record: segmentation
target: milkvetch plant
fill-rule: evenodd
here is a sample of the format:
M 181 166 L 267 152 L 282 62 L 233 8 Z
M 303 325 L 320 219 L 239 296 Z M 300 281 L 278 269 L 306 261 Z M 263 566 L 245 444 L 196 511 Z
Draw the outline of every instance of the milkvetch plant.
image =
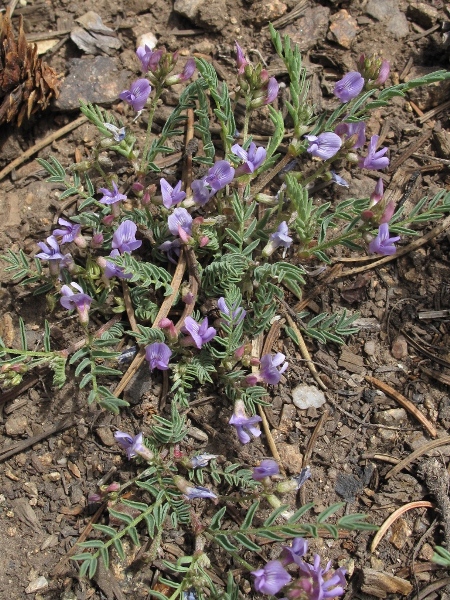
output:
M 391 255 L 405 236 L 417 234 L 417 224 L 435 220 L 450 211 L 450 194 L 445 192 L 419 202 L 408 214 L 384 199 L 381 179 L 365 198 L 318 203 L 308 194 L 314 181 L 332 181 L 345 188 L 350 185 L 335 169 L 345 160 L 351 173 L 363 169 L 378 171 L 389 166 L 388 148 L 379 146 L 379 136 L 366 134 L 366 121 L 371 111 L 414 87 L 448 79 L 450 74 L 442 71 L 383 89 L 389 75 L 389 63 L 375 57 L 361 57 L 356 70 L 343 75 L 334 87 L 335 109 L 318 115 L 309 100 L 309 84 L 298 48 L 271 28 L 272 43 L 287 69 L 290 100 L 285 103 L 293 128 L 287 132 L 281 111 L 273 107 L 280 85 L 260 64 L 252 64 L 238 43 L 233 93 L 204 58 L 190 59 L 180 69 L 178 54 L 142 46 L 136 53 L 143 74 L 119 95 L 125 104 L 124 119 L 95 105 L 81 103 L 81 111 L 98 128 L 98 140 L 87 160 L 65 168 L 55 157 L 38 161 L 61 191 L 60 200 L 70 197 L 77 201 L 75 214 L 59 219 L 57 228 L 44 240 L 38 240 L 34 258 L 8 250 L 3 258 L 14 280 L 48 296 L 48 304 L 58 315 L 68 311 L 78 317 L 82 338 L 63 350 L 51 350 L 50 327 L 46 324 L 42 351 L 27 349 L 24 323 L 20 321 L 21 349 L 0 347 L 0 385 L 16 386 L 31 369 L 43 364 L 53 369 L 55 386 L 62 387 L 69 372 L 88 393 L 88 401 L 116 413 L 128 405 L 114 389 L 131 360 L 168 384 L 168 410 L 154 417 L 148 432 L 117 431 L 114 438 L 136 473 L 130 481 L 91 492 L 93 497 L 107 502 L 111 522 L 95 524 L 93 537 L 79 545 L 80 574 L 94 576 L 100 559 L 108 567 L 112 548 L 125 560 L 124 537 L 137 546 L 150 539 L 149 558 L 156 559 L 168 524 L 191 533 L 194 547 L 175 563 L 164 561 L 167 573 L 160 580 L 173 591 L 168 595 L 149 589 L 152 597 L 174 600 L 217 598 L 236 600 L 239 594 L 232 572 L 222 588 L 210 579 L 208 553 L 213 546 L 228 553 L 233 564 L 246 571 L 256 590 L 264 594 L 284 593 L 285 598 L 329 598 L 343 595 L 346 583 L 344 570 L 321 566 L 320 556 L 305 562 L 306 535 L 316 537 L 324 531 L 337 538 L 340 530 L 373 529 L 359 513 L 328 522 L 343 506 L 336 503 L 311 520 L 306 515 L 313 505 L 295 506 L 291 496 L 312 476 L 307 466 L 296 477 L 286 478 L 274 460 L 266 458 L 257 465 L 240 465 L 232 455 L 234 446 L 264 441 L 258 406 L 266 404 L 270 387 L 280 385 L 289 372 L 290 360 L 281 351 L 252 356 L 251 341 L 269 329 L 285 296 L 301 299 L 307 271 L 292 256 L 323 266 L 330 263 L 329 250 L 339 245 L 354 251 Z M 208 451 L 192 456 L 184 443 L 188 433 L 186 415 L 195 394 L 208 390 L 223 400 L 227 413 L 222 425 L 229 438 L 226 460 Z M 188 112 L 194 115 L 200 150 L 192 156 L 192 177 L 161 177 L 157 160 L 174 152 L 173 140 L 182 134 Z M 357 315 L 344 312 L 335 315 L 299 313 L 302 332 L 313 339 L 341 344 L 353 332 Z M 179 82 L 187 85 L 158 136 L 153 133 L 153 120 L 163 90 Z M 252 140 L 252 118 L 262 107 L 268 112 L 274 133 L 264 146 Z M 260 565 L 261 540 L 284 544 L 293 539 L 292 546 L 280 546 L 279 558 Z M 246 106 L 242 132 L 237 132 L 234 108 L 238 99 Z M 231 526 L 224 515 L 231 504 L 243 522 Z M 221 149 L 216 148 L 211 133 L 211 119 L 220 129 Z M 145 110 L 148 126 L 141 137 L 138 125 Z M 128 179 L 122 178 L 118 160 L 127 162 Z M 117 349 L 124 339 L 132 345 L 121 353 Z M 282 157 L 281 141 L 288 135 L 289 143 Z M 286 326 L 286 332 L 298 343 L 295 332 Z M 133 500 L 126 496 L 132 486 Z

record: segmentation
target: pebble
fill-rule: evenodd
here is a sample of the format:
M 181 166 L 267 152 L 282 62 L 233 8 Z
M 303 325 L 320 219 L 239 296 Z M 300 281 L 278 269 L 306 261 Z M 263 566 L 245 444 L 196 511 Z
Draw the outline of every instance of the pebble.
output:
M 5 422 L 5 431 L 8 436 L 17 436 L 26 433 L 28 422 L 27 418 L 25 416 L 15 415 L 10 416 Z
M 138 37 L 137 43 L 137 47 L 145 46 L 146 44 L 152 51 L 156 46 L 158 41 L 156 37 L 153 32 L 146 32 Z
M 287 10 L 287 5 L 279 0 L 259 0 L 252 5 L 253 16 L 252 20 L 255 24 L 261 26 L 284 15 Z
M 284 28 L 280 33 L 283 35 L 289 35 L 293 43 L 298 44 L 300 52 L 306 52 L 324 40 L 328 27 L 330 12 L 329 7 L 318 6 L 308 7 L 303 15 L 293 23 Z
M 409 34 L 409 26 L 405 15 L 399 8 L 397 0 L 369 0 L 365 8 L 365 13 L 377 20 L 386 23 L 386 29 L 398 39 L 405 37 Z
M 42 590 L 48 586 L 48 582 L 46 578 L 42 576 L 40 576 L 29 584 L 25 590 L 25 593 L 28 594 L 36 593 L 38 591 Z
M 200 6 L 204 3 L 205 0 L 175 0 L 174 7 L 173 7 L 175 12 L 193 21 L 197 16 L 199 11 Z
M 369 340 L 365 342 L 364 347 L 364 352 L 369 356 L 374 356 L 376 353 L 376 344 L 374 340 Z
M 390 539 L 389 537 L 389 542 L 399 550 L 403 548 L 407 542 L 412 533 L 412 531 L 408 524 L 406 520 L 402 518 L 398 518 L 393 524 L 391 528 L 392 533 Z
M 390 426 L 399 426 L 405 423 L 407 419 L 407 415 L 406 411 L 402 408 L 395 408 L 387 410 L 376 412 L 374 416 L 374 422 L 380 424 Z
M 407 16 L 413 21 L 425 29 L 431 28 L 436 22 L 439 16 L 439 11 L 433 6 L 426 4 L 422 2 L 412 3 L 408 6 L 407 12 Z
M 113 433 L 109 427 L 99 427 L 96 429 L 96 433 L 99 437 L 104 445 L 108 447 L 114 446 L 116 444 Z
M 408 356 L 408 345 L 406 340 L 403 336 L 399 335 L 393 341 L 391 349 L 391 353 L 394 358 L 398 360 L 402 359 Z
M 358 28 L 356 20 L 344 9 L 342 9 L 331 17 L 331 23 L 329 29 L 329 38 L 337 43 L 344 48 L 350 49 L 353 40 L 357 34 Z
M 278 449 L 282 464 L 286 469 L 288 473 L 298 475 L 303 467 L 303 456 L 294 445 L 282 442 L 277 444 Z
M 293 404 L 298 408 L 303 410 L 311 408 L 311 407 L 318 408 L 323 405 L 326 401 L 325 397 L 322 391 L 317 388 L 318 387 L 301 384 L 292 390 Z
M 72 59 L 69 63 L 69 73 L 62 84 L 59 98 L 55 102 L 55 107 L 62 111 L 79 110 L 79 99 L 96 104 L 109 105 L 117 101 L 119 95 L 124 89 L 128 89 L 132 74 L 130 71 L 119 68 L 117 61 L 113 58 L 105 56 L 98 56 L 94 57 L 86 57 L 82 59 Z

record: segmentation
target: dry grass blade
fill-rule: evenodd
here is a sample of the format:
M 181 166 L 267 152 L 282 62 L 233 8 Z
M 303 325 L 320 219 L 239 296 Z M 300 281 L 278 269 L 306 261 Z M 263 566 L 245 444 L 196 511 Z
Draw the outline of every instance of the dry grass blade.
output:
M 428 501 L 416 501 L 404 505 L 392 513 L 381 526 L 377 532 L 372 542 L 371 547 L 371 552 L 373 553 L 377 547 L 383 537 L 389 528 L 394 522 L 397 518 L 409 510 L 422 507 L 427 508 L 433 508 L 434 504 Z
M 415 406 L 415 405 L 389 385 L 371 376 L 365 376 L 366 381 L 376 386 L 376 387 L 395 400 L 421 423 L 432 437 L 437 437 L 437 431 L 433 425 Z
M 387 473 L 385 477 L 387 479 L 395 475 L 421 455 L 426 454 L 427 452 L 440 446 L 446 445 L 450 444 L 450 437 L 440 438 L 441 439 L 434 440 L 422 446 L 409 455 L 409 456 L 400 462 Z

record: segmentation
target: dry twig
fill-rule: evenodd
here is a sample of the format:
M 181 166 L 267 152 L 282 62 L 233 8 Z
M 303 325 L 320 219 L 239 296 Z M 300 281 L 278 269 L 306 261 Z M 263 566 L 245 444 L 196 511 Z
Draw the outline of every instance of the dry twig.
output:
M 380 527 L 375 536 L 372 542 L 371 547 L 371 552 L 373 553 L 377 547 L 383 537 L 389 528 L 395 521 L 399 517 L 406 512 L 414 508 L 433 508 L 434 504 L 428 501 L 417 501 L 406 504 L 395 511 L 390 515 Z

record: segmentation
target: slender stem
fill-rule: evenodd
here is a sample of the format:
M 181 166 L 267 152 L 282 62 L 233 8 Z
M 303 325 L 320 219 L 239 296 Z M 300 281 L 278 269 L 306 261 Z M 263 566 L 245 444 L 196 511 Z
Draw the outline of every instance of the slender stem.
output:
M 294 157 L 287 153 L 275 167 L 267 173 L 263 174 L 259 179 L 255 185 L 251 190 L 251 195 L 253 196 L 260 192 L 264 188 L 282 169 L 288 165 L 288 164 Z
M 162 92 L 162 88 L 159 84 L 155 89 L 155 95 L 151 103 L 148 116 L 148 123 L 146 135 L 142 157 L 140 165 L 140 171 L 145 172 L 146 165 L 147 161 L 147 155 L 150 147 L 151 135 L 151 131 L 158 100 Z

